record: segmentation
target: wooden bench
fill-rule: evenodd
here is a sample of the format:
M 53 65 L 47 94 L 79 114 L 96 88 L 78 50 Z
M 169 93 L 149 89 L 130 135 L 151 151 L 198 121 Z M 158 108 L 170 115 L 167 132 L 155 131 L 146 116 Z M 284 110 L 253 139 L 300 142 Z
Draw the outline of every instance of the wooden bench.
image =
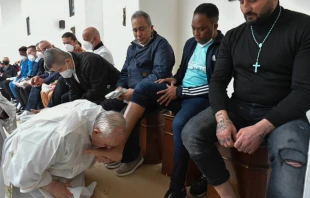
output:
M 152 114 L 144 115 L 141 120 L 140 129 L 140 141 L 141 153 L 144 158 L 144 163 L 147 164 L 157 164 L 162 162 L 163 140 L 164 142 L 164 118 L 163 113 L 164 112 L 160 111 Z
M 172 174 L 173 164 L 173 138 L 172 127 L 172 123 L 174 116 L 171 112 L 167 111 L 164 114 L 165 121 L 164 134 L 163 154 L 162 157 L 162 174 L 169 176 Z M 197 180 L 198 180 L 201 175 L 200 171 L 196 165 L 192 160 L 190 160 L 188 166 L 188 170 L 185 184 L 186 186 L 190 186 L 191 184 Z
M 226 166 L 230 173 L 230 180 L 236 193 L 237 193 L 240 198 L 264 198 L 265 196 L 266 188 L 269 177 L 270 170 L 269 165 L 267 148 L 263 145 L 259 147 L 257 151 L 250 155 L 244 153 L 238 152 L 238 150 L 234 148 L 226 148 L 218 144 L 217 146 L 225 162 Z M 207 198 L 220 198 L 220 197 L 212 186 L 208 185 Z

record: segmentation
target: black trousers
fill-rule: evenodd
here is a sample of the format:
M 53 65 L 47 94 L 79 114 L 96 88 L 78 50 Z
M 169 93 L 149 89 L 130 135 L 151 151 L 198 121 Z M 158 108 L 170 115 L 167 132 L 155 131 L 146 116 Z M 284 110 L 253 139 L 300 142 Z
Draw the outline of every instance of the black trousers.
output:
M 15 98 L 12 93 L 10 89 L 9 84 L 11 81 L 10 80 L 6 80 L 4 81 L 3 82 L 3 88 L 7 96 L 9 96 L 10 99 L 9 100 L 12 98 L 14 99 Z
M 64 103 L 69 102 L 69 87 L 65 82 L 65 81 L 61 76 L 58 80 L 51 97 L 48 104 L 48 107 L 53 107 L 60 104 Z

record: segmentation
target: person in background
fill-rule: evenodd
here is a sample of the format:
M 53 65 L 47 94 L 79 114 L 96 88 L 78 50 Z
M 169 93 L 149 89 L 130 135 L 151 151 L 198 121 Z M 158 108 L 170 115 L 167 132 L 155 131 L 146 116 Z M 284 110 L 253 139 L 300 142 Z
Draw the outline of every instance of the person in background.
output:
M 84 52 L 86 51 L 81 48 L 81 45 L 74 34 L 70 32 L 67 32 L 62 35 L 62 41 L 64 45 L 65 50 L 68 52 Z
M 19 53 L 21 57 L 20 64 L 20 70 L 17 75 L 15 80 L 13 81 L 9 80 L 5 80 L 3 83 L 3 87 L 7 95 L 8 94 L 12 100 L 16 98 L 16 95 L 14 89 L 15 86 L 14 82 L 19 82 L 20 81 L 28 76 L 31 76 L 32 70 L 32 61 L 28 60 L 27 53 L 27 47 L 23 46 L 22 47 L 18 49 Z
M 24 112 L 18 116 L 17 115 L 17 120 L 20 120 L 23 116 L 27 116 L 33 114 L 32 110 L 38 110 L 44 108 L 42 102 L 40 93 L 42 84 L 46 84 L 48 85 L 58 80 L 60 76 L 61 75 L 57 72 L 44 71 L 41 75 L 40 72 L 34 77 L 30 79 L 29 84 L 31 85 L 31 89 L 28 98 L 28 102 L 27 104 Z M 43 53 L 44 54 L 47 49 L 56 48 L 51 43 L 45 40 L 43 40 L 38 43 L 36 48 L 37 54 L 38 57 L 42 57 Z M 68 92 L 68 87 L 66 84 L 65 90 L 61 89 L 60 91 L 58 88 L 54 94 L 55 101 L 60 101 L 62 96 L 64 94 Z M 43 65 L 43 69 L 45 70 L 44 64 L 44 60 L 45 59 L 41 58 L 39 62 L 39 66 L 41 64 Z M 59 103 L 56 104 L 60 104 L 60 102 Z M 41 53 L 42 55 L 39 54 Z
M 10 61 L 8 57 L 3 57 L 2 62 L 2 67 L 0 67 L 0 87 L 3 88 L 2 85 L 3 81 L 4 81 L 8 78 L 14 77 L 18 74 L 17 73 L 15 69 L 10 63 Z
M 94 53 L 99 55 L 105 59 L 113 65 L 114 65 L 114 62 L 113 57 L 109 49 L 105 46 L 101 40 L 100 34 L 98 30 L 96 28 L 92 27 L 88 27 L 83 31 L 82 36 L 84 41 L 83 44 L 84 49 L 88 51 L 92 51 Z
M 3 82 L 8 78 L 15 77 L 17 75 L 17 71 L 16 71 L 15 67 L 10 64 L 10 61 L 8 57 L 3 57 L 2 63 L 0 69 L 0 90 L 2 94 L 6 99 L 11 100 L 11 98 L 9 94 L 7 94 L 3 88 Z

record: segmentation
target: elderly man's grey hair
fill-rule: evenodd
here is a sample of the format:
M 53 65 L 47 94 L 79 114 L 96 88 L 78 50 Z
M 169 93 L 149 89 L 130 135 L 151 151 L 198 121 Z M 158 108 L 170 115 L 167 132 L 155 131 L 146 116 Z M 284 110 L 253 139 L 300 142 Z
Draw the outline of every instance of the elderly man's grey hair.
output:
M 102 134 L 102 136 L 108 136 L 113 134 L 111 133 L 116 133 L 116 132 L 120 133 L 125 134 L 126 126 L 126 122 L 122 114 L 118 112 L 112 111 L 106 111 L 102 112 L 97 116 L 93 127 L 99 129 Z
M 57 66 L 61 66 L 65 64 L 65 59 L 70 58 L 71 58 L 71 55 L 68 53 L 56 48 L 51 48 L 53 49 L 47 49 L 44 54 L 44 59 L 45 67 L 49 69 L 51 69 L 53 65 Z
M 146 12 L 139 10 L 140 11 L 136 11 L 133 15 L 132 14 L 131 21 L 136 18 L 139 17 L 143 17 L 147 22 L 148 26 L 151 26 L 152 24 L 150 16 Z

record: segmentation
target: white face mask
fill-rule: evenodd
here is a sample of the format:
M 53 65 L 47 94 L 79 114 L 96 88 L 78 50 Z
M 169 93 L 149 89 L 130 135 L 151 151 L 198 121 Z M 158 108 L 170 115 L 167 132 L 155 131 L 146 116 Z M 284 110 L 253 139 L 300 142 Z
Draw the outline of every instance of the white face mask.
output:
M 27 56 L 20 56 L 21 60 L 23 61 L 27 59 Z
M 73 74 L 74 70 L 73 69 L 69 69 L 67 64 L 66 63 L 67 68 L 68 69 L 64 71 L 59 73 L 63 78 L 71 78 Z
M 28 55 L 28 59 L 31 61 L 35 61 L 35 57 L 32 55 Z
M 91 43 L 93 39 L 92 38 L 90 42 L 86 41 L 83 42 L 83 46 L 85 50 L 89 51 L 92 50 L 93 45 L 91 44 L 93 43 Z
M 74 50 L 74 46 L 73 46 L 69 44 L 65 44 L 64 46 L 66 51 L 71 52 L 75 51 Z
M 42 52 L 38 52 L 37 50 L 37 57 L 41 59 L 42 57 L 43 59 L 44 55 Z

